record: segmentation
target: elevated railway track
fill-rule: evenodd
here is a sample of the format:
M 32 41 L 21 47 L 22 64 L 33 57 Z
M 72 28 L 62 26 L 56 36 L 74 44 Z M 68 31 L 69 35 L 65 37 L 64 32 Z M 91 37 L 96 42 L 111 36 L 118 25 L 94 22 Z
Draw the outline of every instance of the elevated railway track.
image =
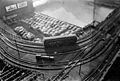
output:
M 12 67 L 6 67 L 10 68 L 4 72 L 1 73 L 0 78 L 1 80 L 6 81 L 29 81 L 32 79 L 36 79 L 40 73 L 41 72 L 43 71 L 44 72 L 51 70 L 52 71 L 57 71 L 57 72 L 53 77 L 53 74 L 51 78 L 50 76 L 48 81 L 61 81 L 65 80 L 66 77 L 69 76 L 70 72 L 75 68 L 80 66 L 84 66 L 84 65 L 92 62 L 98 60 L 98 62 L 94 68 L 89 72 L 85 75 L 81 77 L 81 81 L 98 81 L 103 80 L 100 78 L 103 78 L 106 71 L 112 64 L 113 63 L 113 59 L 118 55 L 118 53 L 120 46 L 120 42 L 119 44 L 120 38 L 119 39 L 120 31 L 120 27 L 119 29 L 120 23 L 120 8 L 117 8 L 111 13 L 110 14 L 105 20 L 100 23 L 94 28 L 92 28 L 89 26 L 85 29 L 86 28 L 81 29 L 79 33 L 78 31 L 78 35 L 79 35 L 75 47 L 73 46 L 69 46 L 67 49 L 65 46 L 63 50 L 60 50 L 60 48 L 56 48 L 61 51 L 58 51 L 56 50 L 49 54 L 46 50 L 43 43 L 36 43 L 28 41 L 22 39 L 18 36 L 12 34 L 2 28 L 0 28 L 0 57 L 1 55 L 3 61 Z M 36 56 L 36 55 L 40 54 L 44 56 L 53 56 L 55 57 L 55 61 L 53 62 L 49 62 L 42 60 L 44 61 L 40 64 L 37 63 Z M 81 69 L 80 67 L 80 71 L 82 71 Z M 102 58 L 101 60 L 99 59 Z

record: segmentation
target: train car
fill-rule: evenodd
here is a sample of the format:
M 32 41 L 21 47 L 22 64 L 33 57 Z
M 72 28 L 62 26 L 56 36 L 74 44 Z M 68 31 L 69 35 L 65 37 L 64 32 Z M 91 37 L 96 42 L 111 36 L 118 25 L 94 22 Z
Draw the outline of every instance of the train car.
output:
M 73 45 L 77 42 L 77 38 L 75 34 L 70 34 L 72 35 L 60 36 L 48 37 L 44 37 L 44 44 L 45 48 L 54 48 L 58 47 L 67 46 Z

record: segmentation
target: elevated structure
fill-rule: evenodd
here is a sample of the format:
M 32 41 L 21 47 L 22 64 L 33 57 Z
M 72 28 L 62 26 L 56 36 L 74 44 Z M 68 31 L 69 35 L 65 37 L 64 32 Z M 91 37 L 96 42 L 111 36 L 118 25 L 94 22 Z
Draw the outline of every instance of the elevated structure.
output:
M 44 45 L 43 42 L 39 43 L 36 43 L 32 41 L 22 39 L 20 36 L 16 35 L 13 34 L 3 28 L 4 26 L 0 27 L 0 57 L 1 55 L 3 61 L 7 64 L 15 67 L 16 69 L 11 73 L 16 73 L 16 74 L 22 71 L 24 73 L 22 74 L 16 78 L 13 78 L 17 75 L 6 77 L 7 73 L 4 73 L 0 76 L 2 80 L 7 81 L 13 80 L 16 81 L 28 81 L 32 78 L 33 79 L 37 79 L 34 77 L 42 76 L 44 73 L 46 77 L 45 80 L 52 81 L 60 81 L 65 80 L 67 81 L 67 76 L 71 76 L 72 75 L 71 71 L 74 70 L 79 70 L 79 74 L 81 81 L 99 81 L 103 79 L 104 75 L 109 68 L 112 64 L 114 60 L 117 56 L 119 52 L 120 45 L 119 41 L 120 41 L 119 37 L 120 33 L 120 27 L 119 29 L 120 21 L 119 22 L 120 14 L 120 8 L 117 8 L 103 21 L 99 23 L 96 27 L 92 27 L 91 25 L 84 28 L 79 28 L 74 34 L 77 32 L 77 39 L 74 35 L 75 39 L 75 45 L 69 46 L 57 47 L 54 49 L 46 50 Z M 11 27 L 15 24 L 15 25 L 23 21 L 24 22 L 29 23 L 34 23 L 30 20 L 32 22 L 29 22 L 29 19 L 32 19 L 35 21 L 38 19 L 39 23 L 33 22 L 36 24 L 33 24 L 38 26 L 38 24 L 42 28 L 44 23 L 44 27 L 50 27 L 54 28 L 63 26 L 63 27 L 64 31 L 59 31 L 61 32 L 53 35 L 51 36 L 58 36 L 65 32 L 72 29 L 73 28 L 77 29 L 78 27 L 69 23 L 61 21 L 51 17 L 47 16 L 44 14 L 38 13 L 34 13 L 34 15 L 24 20 L 22 18 L 14 21 L 18 23 L 10 23 L 8 25 L 7 21 L 5 26 Z M 38 32 L 38 28 L 33 27 L 32 29 L 33 29 Z M 46 24 L 49 20 L 53 21 L 51 22 L 49 21 L 52 24 Z M 8 12 L 14 10 L 9 10 L 9 5 L 7 6 Z M 43 29 L 39 30 L 39 33 L 43 31 L 41 30 Z M 7 68 L 11 69 L 11 66 Z M 30 73 L 26 75 L 27 72 Z M 48 60 L 52 60 L 53 61 L 48 61 Z M 26 3 L 26 1 L 22 3 Z M 17 4 L 19 3 L 15 3 L 13 4 Z M 3 19 L 4 21 L 7 19 Z M 65 30 L 64 28 L 65 26 L 66 28 Z M 47 30 L 43 30 L 44 32 Z M 52 35 L 48 35 L 46 36 L 50 36 Z M 86 68 L 90 68 L 86 70 Z M 40 60 L 40 62 L 37 61 Z M 31 25 L 30 28 L 32 27 Z

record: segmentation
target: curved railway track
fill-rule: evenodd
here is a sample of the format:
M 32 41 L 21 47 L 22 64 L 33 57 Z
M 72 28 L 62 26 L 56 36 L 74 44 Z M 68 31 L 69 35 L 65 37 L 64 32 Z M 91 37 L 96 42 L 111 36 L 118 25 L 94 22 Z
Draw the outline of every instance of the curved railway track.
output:
M 36 61 L 30 61 L 26 59 L 26 60 L 20 57 L 24 57 L 26 55 L 33 55 L 34 58 L 37 55 L 35 54 L 40 54 L 47 55 L 45 48 L 42 42 L 41 44 L 40 44 L 27 41 L 21 39 L 21 38 L 11 34 L 5 30 L 1 28 L 0 29 L 1 34 L 0 37 L 0 45 L 1 43 L 0 50 L 0 56 L 8 63 L 14 66 L 19 67 L 19 68 L 13 68 L 9 69 L 10 72 L 11 70 L 11 73 L 4 72 L 0 76 L 2 80 L 7 81 L 13 80 L 13 77 L 18 76 L 15 74 L 19 74 L 22 75 L 21 77 L 19 76 L 13 81 L 20 81 L 23 76 L 24 75 L 25 77 L 29 75 L 34 77 L 37 76 L 33 73 L 26 71 L 21 70 L 20 68 L 26 69 L 29 70 L 38 72 L 44 70 L 44 71 L 49 70 L 54 70 L 52 71 L 58 70 L 60 71 L 57 75 L 51 78 L 51 81 L 62 81 L 71 71 L 73 69 L 78 66 L 80 66 L 88 63 L 98 58 L 103 55 L 105 55 L 104 58 L 104 60 L 93 70 L 88 75 L 83 78 L 83 81 L 95 81 L 99 79 L 102 75 L 107 67 L 108 67 L 112 60 L 116 55 L 116 52 L 117 54 L 119 48 L 118 41 L 119 40 L 118 37 L 120 33 L 119 22 L 120 22 L 118 18 L 120 18 L 120 9 L 118 8 L 112 12 L 104 21 L 97 25 L 97 30 L 95 29 L 90 28 L 89 27 L 87 31 L 92 31 L 88 33 L 87 34 L 85 33 L 86 29 L 84 28 L 80 31 L 84 33 L 80 35 L 83 37 L 77 39 L 79 40 L 76 43 L 78 47 L 74 49 L 67 51 L 58 52 L 58 54 L 52 54 L 49 56 L 55 56 L 55 59 L 56 62 L 50 63 L 51 64 L 47 63 L 37 64 Z M 23 75 L 27 72 L 30 74 Z M 58 58 L 62 58 L 64 59 L 56 60 L 56 59 L 60 59 Z M 10 76 L 11 74 L 12 73 L 15 75 Z M 62 57 L 66 57 L 67 58 L 65 59 Z M 69 60 L 67 57 L 67 56 L 69 56 Z M 11 76 L 8 78 L 6 77 Z

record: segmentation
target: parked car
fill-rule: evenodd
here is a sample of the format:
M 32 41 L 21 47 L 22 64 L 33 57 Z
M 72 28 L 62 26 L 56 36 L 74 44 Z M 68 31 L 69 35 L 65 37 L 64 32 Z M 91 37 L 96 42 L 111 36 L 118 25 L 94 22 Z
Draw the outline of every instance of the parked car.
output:
M 35 37 L 35 35 L 30 32 L 28 32 L 23 26 L 19 26 L 15 28 L 14 31 L 24 39 L 32 41 Z

